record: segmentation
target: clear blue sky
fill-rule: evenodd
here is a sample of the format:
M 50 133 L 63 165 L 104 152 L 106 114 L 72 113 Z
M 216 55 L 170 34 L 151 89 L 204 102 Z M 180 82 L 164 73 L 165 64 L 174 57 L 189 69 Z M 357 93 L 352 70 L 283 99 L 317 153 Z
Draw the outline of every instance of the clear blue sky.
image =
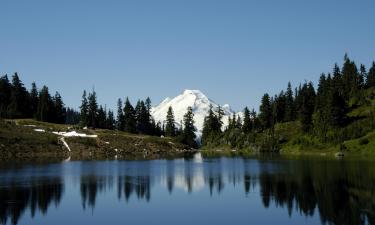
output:
M 61 93 L 67 106 L 79 107 L 83 89 L 91 90 L 94 85 L 99 97 L 99 102 L 113 108 L 118 97 L 129 96 L 133 102 L 137 99 L 151 96 L 154 105 L 168 96 L 173 97 L 186 89 L 200 89 L 219 104 L 230 103 L 235 110 L 240 110 L 246 105 L 257 109 L 263 93 L 275 94 L 285 87 L 289 80 L 295 85 L 306 80 L 317 81 L 320 73 L 330 71 L 335 61 L 341 64 L 345 51 L 353 60 L 369 65 L 375 58 L 375 0 L 317 0 L 273 1 L 261 0 L 257 1 L 245 0 L 136 0 L 132 1 L 120 0 L 0 0 L 0 74 L 18 72 L 27 87 L 35 80 L 39 86 L 45 83 L 53 92 L 57 90 Z

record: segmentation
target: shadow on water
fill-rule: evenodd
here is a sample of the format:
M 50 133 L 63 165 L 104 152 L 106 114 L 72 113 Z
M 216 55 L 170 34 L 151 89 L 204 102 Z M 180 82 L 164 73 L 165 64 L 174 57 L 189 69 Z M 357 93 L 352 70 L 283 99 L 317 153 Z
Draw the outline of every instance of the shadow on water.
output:
M 204 201 L 210 201 L 210 196 L 219 196 L 229 188 L 234 187 L 245 196 L 254 193 L 258 193 L 264 208 L 268 209 L 273 205 L 282 210 L 291 217 L 296 213 L 309 217 L 318 216 L 322 224 L 375 224 L 375 164 L 370 161 L 341 161 L 318 159 L 283 159 L 277 158 L 267 159 L 218 158 L 206 159 L 193 157 L 189 159 L 138 161 L 100 161 L 76 162 L 38 165 L 16 166 L 2 166 L 0 170 L 0 224 L 17 224 L 26 210 L 30 210 L 30 216 L 34 217 L 37 212 L 46 215 L 51 204 L 58 208 L 64 196 L 65 184 L 72 174 L 78 178 L 82 207 L 82 211 L 88 207 L 94 209 L 98 203 L 97 196 L 101 193 L 106 192 L 116 195 L 117 199 L 131 203 L 133 198 L 139 201 L 152 202 L 152 191 L 156 186 L 164 188 L 173 198 L 175 189 L 184 190 L 187 194 L 207 189 L 208 198 Z

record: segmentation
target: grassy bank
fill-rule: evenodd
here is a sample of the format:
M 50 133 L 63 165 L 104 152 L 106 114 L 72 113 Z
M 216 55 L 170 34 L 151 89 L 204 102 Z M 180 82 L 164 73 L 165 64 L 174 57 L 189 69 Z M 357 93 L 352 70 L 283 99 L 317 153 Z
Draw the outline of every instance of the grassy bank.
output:
M 0 120 L 0 158 L 20 158 L 51 157 L 63 159 L 69 157 L 82 159 L 99 158 L 113 158 L 124 159 L 145 158 L 150 159 L 164 157 L 172 157 L 187 154 L 192 151 L 186 146 L 177 142 L 174 139 L 131 134 L 123 132 L 97 129 L 98 130 L 82 129 L 67 125 L 56 124 L 41 122 L 29 119 L 23 119 L 19 120 Z M 64 141 L 69 145 L 70 151 L 63 144 L 60 136 L 51 132 L 68 132 L 73 131 L 90 135 L 97 135 L 97 138 L 79 137 L 64 137 Z

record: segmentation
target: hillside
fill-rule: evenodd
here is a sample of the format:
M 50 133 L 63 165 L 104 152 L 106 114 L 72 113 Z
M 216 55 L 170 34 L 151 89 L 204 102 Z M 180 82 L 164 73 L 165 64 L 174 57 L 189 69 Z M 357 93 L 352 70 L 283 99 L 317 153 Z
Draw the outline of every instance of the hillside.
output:
M 124 132 L 115 131 L 100 129 L 93 130 L 70 126 L 36 121 L 29 119 L 21 119 L 17 120 L 0 120 L 0 158 L 22 158 L 45 157 L 57 157 L 63 159 L 68 157 L 75 158 L 116 158 L 120 159 L 141 158 L 149 158 L 170 157 L 184 154 L 191 151 L 187 146 L 181 144 L 170 138 L 162 138 L 143 135 L 137 135 Z M 65 136 L 56 134 L 56 133 L 65 134 Z M 62 143 L 66 142 L 67 146 Z

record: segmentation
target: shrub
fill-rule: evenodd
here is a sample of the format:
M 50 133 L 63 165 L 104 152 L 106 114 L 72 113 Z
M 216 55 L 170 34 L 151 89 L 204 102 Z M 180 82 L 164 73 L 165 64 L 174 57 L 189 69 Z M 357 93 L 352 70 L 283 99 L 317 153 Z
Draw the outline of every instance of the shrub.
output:
M 365 137 L 360 139 L 359 140 L 359 145 L 367 145 L 369 143 L 369 139 Z

